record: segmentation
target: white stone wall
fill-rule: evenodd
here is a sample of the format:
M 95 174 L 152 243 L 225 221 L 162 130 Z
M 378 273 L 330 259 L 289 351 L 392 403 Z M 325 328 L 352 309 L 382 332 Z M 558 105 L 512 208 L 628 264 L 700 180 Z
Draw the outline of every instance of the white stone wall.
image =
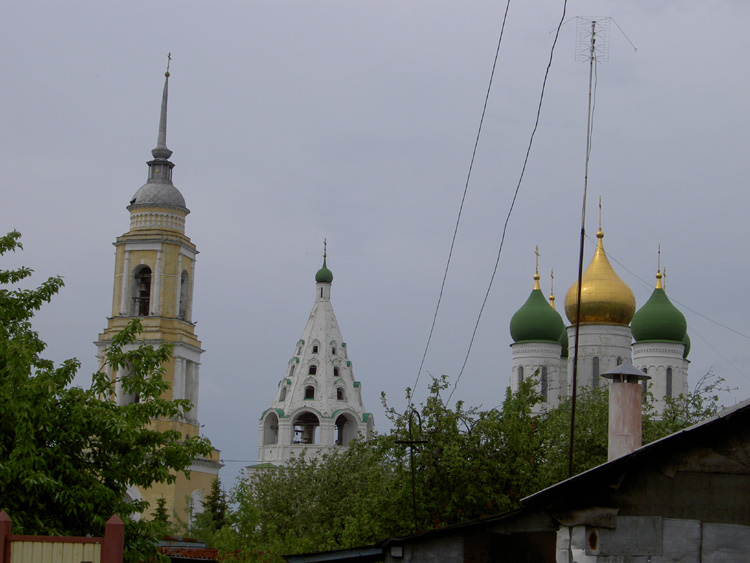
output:
M 632 333 L 629 326 L 597 324 L 582 324 L 579 331 L 580 337 L 578 356 L 577 388 L 603 386 L 607 383 L 605 379 L 601 378 L 596 382 L 594 378 L 594 358 L 598 358 L 599 374 L 605 373 L 615 368 L 619 363 L 632 363 L 631 354 Z M 572 389 L 575 336 L 575 326 L 567 327 L 569 343 L 569 355 L 567 369 L 568 388 Z
M 671 370 L 672 377 L 671 386 L 671 397 L 677 397 L 688 392 L 688 367 L 689 361 L 683 358 L 684 344 L 680 343 L 656 342 L 633 343 L 633 365 L 645 372 L 652 378 L 648 381 L 648 391 L 652 394 L 657 414 L 663 412 L 666 404 L 664 399 L 668 392 L 668 370 Z
M 567 384 L 562 367 L 564 363 L 561 358 L 561 345 L 557 343 L 515 343 L 511 345 L 513 357 L 513 370 L 511 380 L 511 389 L 514 393 L 519 389 L 519 377 L 522 369 L 524 380 L 532 377 L 537 380 L 536 389 L 543 395 L 542 368 L 546 368 L 547 372 L 546 401 L 535 406 L 535 411 L 540 412 L 557 406 Z

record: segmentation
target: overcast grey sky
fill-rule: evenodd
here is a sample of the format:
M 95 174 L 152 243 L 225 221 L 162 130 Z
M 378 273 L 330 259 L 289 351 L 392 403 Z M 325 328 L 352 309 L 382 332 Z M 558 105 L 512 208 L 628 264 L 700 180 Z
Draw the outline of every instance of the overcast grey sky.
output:
M 174 180 L 191 210 L 185 230 L 201 252 L 196 266 L 194 320 L 205 350 L 201 372 L 200 420 L 227 462 L 226 481 L 257 456 L 257 418 L 268 407 L 313 304 L 314 279 L 326 237 L 334 279 L 332 300 L 367 407 L 381 431 L 388 429 L 378 395 L 384 391 L 395 406 L 404 406 L 404 389 L 414 383 L 435 308 L 506 2 L 389 0 L 176 2 L 6 2 L 0 23 L 2 228 L 22 231 L 25 251 L 4 261 L 4 266 L 23 263 L 36 269 L 35 281 L 60 273 L 67 285 L 35 322 L 55 361 L 74 356 L 83 361 L 81 383 L 95 368 L 93 343 L 111 311 L 115 238 L 128 230 L 127 202 L 146 179 L 146 164 L 155 143 L 166 53 L 172 51 L 167 145 L 174 151 Z M 599 65 L 587 228 L 593 238 L 597 225 L 596 198 L 603 196 L 605 245 L 616 270 L 634 291 L 639 308 L 651 294 L 660 242 L 668 294 L 686 316 L 692 342 L 690 384 L 711 368 L 739 389 L 724 400 L 729 404 L 750 396 L 750 350 L 747 325 L 748 162 L 748 70 L 750 3 L 743 1 L 570 1 L 566 17 L 611 16 L 639 49 L 636 53 L 613 24 L 609 41 L 609 62 Z M 499 269 L 467 368 L 454 397 L 487 408 L 500 404 L 511 373 L 509 320 L 531 291 L 535 245 L 540 245 L 543 290 L 549 292 L 549 269 L 554 268 L 559 311 L 576 271 L 584 163 L 588 66 L 575 60 L 576 19 L 563 26 L 550 74 L 538 132 L 509 229 Z M 493 268 L 503 223 L 519 176 L 562 1 L 512 2 L 490 102 L 426 371 L 456 378 Z M 424 398 L 429 375 L 421 376 L 416 399 Z M 594 248 L 588 240 L 585 262 Z

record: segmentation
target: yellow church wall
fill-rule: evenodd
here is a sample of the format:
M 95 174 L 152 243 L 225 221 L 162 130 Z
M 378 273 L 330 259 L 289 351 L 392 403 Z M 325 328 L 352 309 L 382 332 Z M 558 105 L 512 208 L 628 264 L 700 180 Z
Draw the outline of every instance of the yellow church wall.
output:
M 184 321 L 176 319 L 168 319 L 157 317 L 139 317 L 143 331 L 138 339 L 143 341 L 164 340 L 175 343 L 182 343 L 200 349 L 201 344 L 193 332 L 193 325 Z M 113 317 L 108 320 L 108 326 L 99 336 L 99 342 L 108 341 L 125 327 L 134 317 Z
M 203 470 L 195 468 L 189 472 L 189 477 L 182 473 L 177 474 L 175 481 L 171 483 L 157 483 L 152 487 L 141 492 L 143 499 L 149 502 L 149 509 L 143 513 L 143 517 L 150 519 L 155 509 L 159 498 L 164 497 L 166 501 L 166 507 L 171 521 L 175 521 L 173 514 L 176 513 L 180 522 L 187 523 L 189 519 L 188 508 L 188 502 L 195 491 L 200 491 L 202 499 L 205 499 L 210 491 L 213 480 L 218 476 L 218 472 L 221 465 L 219 461 L 220 454 L 219 450 L 214 450 L 209 460 L 199 460 L 197 464 L 212 466 Z
M 192 252 L 196 252 L 195 247 L 186 236 L 164 235 L 164 232 L 154 232 L 156 240 L 152 240 L 143 233 L 139 237 L 135 238 L 129 233 L 118 239 L 115 261 L 115 266 L 112 307 L 112 316 L 119 316 L 122 296 L 123 277 L 132 275 L 133 270 L 139 265 L 147 265 L 155 278 L 157 254 L 155 250 L 129 250 L 129 257 L 128 272 L 125 272 L 125 245 L 121 242 L 155 242 L 160 244 L 162 265 L 159 296 L 161 316 L 177 316 L 177 300 L 182 272 L 187 271 L 189 276 L 192 276 L 193 259 L 183 253 L 180 259 L 182 247 L 186 247 Z M 128 291 L 132 291 L 132 287 L 128 283 Z M 127 296 L 128 307 L 130 297 Z

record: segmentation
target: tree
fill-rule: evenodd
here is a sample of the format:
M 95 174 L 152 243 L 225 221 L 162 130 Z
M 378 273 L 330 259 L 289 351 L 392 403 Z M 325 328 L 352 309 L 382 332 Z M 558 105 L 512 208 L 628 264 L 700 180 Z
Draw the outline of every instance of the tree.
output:
M 508 389 L 501 409 L 481 411 L 475 408 L 465 408 L 460 400 L 452 410 L 445 404 L 441 395 L 449 386 L 447 376 L 433 380 L 426 402 L 419 407 L 424 443 L 415 447 L 414 460 L 416 479 L 417 523 L 410 526 L 421 531 L 434 527 L 453 524 L 518 507 L 521 498 L 537 490 L 539 462 L 542 458 L 540 428 L 537 420 L 532 414 L 532 406 L 542 399 L 534 390 L 532 380 L 524 382 L 515 394 Z M 393 456 L 399 462 L 395 470 L 411 496 L 410 472 L 411 456 L 406 446 L 394 443 Z M 403 442 L 409 440 L 407 417 L 387 407 L 387 413 L 393 424 L 392 440 Z M 407 389 L 408 410 L 414 409 Z
M 141 520 L 136 522 L 127 517 L 148 508 L 145 501 L 125 502 L 125 492 L 130 485 L 146 488 L 160 482 L 171 482 L 198 457 L 210 455 L 211 445 L 205 438 L 186 438 L 176 431 L 159 432 L 148 425 L 153 418 L 180 418 L 192 407 L 187 400 L 168 401 L 161 397 L 170 384 L 164 380 L 164 364 L 171 355 L 171 346 L 136 345 L 141 326 L 137 318 L 114 338 L 106 353 L 106 361 L 113 369 L 126 368 L 129 375 L 121 381 L 123 391 L 140 396 L 140 401 L 118 406 L 113 399 L 115 382 L 102 370 L 95 373 L 89 388 L 71 386 L 80 363 L 74 358 L 56 366 L 41 356 L 46 346 L 31 326 L 33 315 L 59 291 L 63 284 L 61 277 L 50 278 L 34 289 L 20 289 L 14 286 L 32 275 L 32 269 L 23 267 L 13 270 L 0 269 L 0 499 L 13 520 L 16 533 L 59 535 L 103 535 L 105 521 L 115 512 L 126 521 L 126 561 L 138 561 L 154 553 L 159 522 Z M 0 238 L 0 256 L 21 249 L 20 234 L 14 231 Z
M 158 527 L 158 532 L 159 536 L 174 535 L 176 531 L 176 526 L 169 520 L 169 513 L 166 505 L 167 503 L 166 499 L 162 496 L 157 499 L 157 503 L 152 515 L 152 520 Z
M 417 446 L 414 455 L 416 490 L 412 496 L 410 454 L 405 441 L 409 439 L 407 418 L 387 408 L 395 429 L 386 435 L 377 435 L 368 442 L 355 440 L 345 450 L 312 457 L 304 455 L 292 458 L 284 467 L 259 468 L 247 481 L 241 480 L 231 492 L 236 509 L 229 511 L 228 524 L 215 535 L 216 544 L 226 561 L 280 561 L 283 554 L 346 548 L 374 543 L 386 537 L 408 534 L 414 530 L 413 499 L 417 499 L 418 529 L 422 531 L 517 507 L 519 499 L 536 490 L 541 435 L 530 408 L 538 398 L 530 383 L 524 384 L 518 394 L 507 393 L 502 410 L 481 411 L 464 408 L 460 402 L 451 410 L 440 397 L 448 384 L 446 377 L 433 381 L 427 401 L 419 407 L 424 432 L 418 436 L 415 425 L 413 438 L 426 438 L 428 442 Z
M 205 498 L 203 505 L 203 512 L 194 516 L 190 528 L 190 532 L 191 536 L 203 540 L 209 545 L 214 545 L 214 537 L 217 531 L 227 524 L 227 520 L 228 504 L 226 494 L 221 487 L 221 482 L 217 476 L 212 482 L 210 491 Z
M 292 459 L 286 466 L 261 469 L 235 486 L 231 495 L 236 508 L 229 513 L 228 524 L 216 534 L 217 543 L 226 561 L 281 561 L 281 554 L 321 551 L 371 544 L 381 539 L 452 524 L 517 508 L 522 498 L 567 478 L 571 398 L 537 416 L 531 412 L 542 399 L 534 390 L 537 382 L 531 377 L 520 384 L 516 392 L 507 391 L 501 408 L 484 411 L 466 407 L 459 401 L 451 409 L 441 398 L 449 383 L 445 376 L 433 380 L 426 402 L 414 406 L 407 388 L 407 414 L 413 410 L 420 414 L 412 419 L 412 436 L 408 431 L 408 417 L 383 403 L 394 428 L 386 435 L 377 435 L 368 442 L 354 441 L 347 450 L 317 457 L 300 456 Z M 574 470 L 577 474 L 607 461 L 608 388 L 582 389 L 577 398 Z M 644 443 L 655 440 L 705 416 L 717 408 L 712 386 L 699 386 L 692 394 L 672 401 L 680 416 L 656 418 L 647 401 L 643 418 Z M 412 490 L 411 469 L 412 457 L 407 441 L 427 440 L 414 446 L 415 486 Z M 414 520 L 413 501 L 417 506 L 417 524 Z
M 682 394 L 677 397 L 665 397 L 666 407 L 663 414 L 660 418 L 663 426 L 662 432 L 666 435 L 690 426 L 717 414 L 721 407 L 719 400 L 719 392 L 730 392 L 734 390 L 726 385 L 724 378 L 718 376 L 711 369 L 696 382 L 693 389 L 686 394 Z
M 606 462 L 608 457 L 608 387 L 593 388 L 585 387 L 577 392 L 574 444 L 573 471 L 574 475 Z M 559 406 L 540 415 L 539 422 L 542 428 L 544 457 L 540 468 L 541 488 L 547 487 L 567 478 L 569 469 L 570 426 L 571 414 L 571 396 L 561 399 Z

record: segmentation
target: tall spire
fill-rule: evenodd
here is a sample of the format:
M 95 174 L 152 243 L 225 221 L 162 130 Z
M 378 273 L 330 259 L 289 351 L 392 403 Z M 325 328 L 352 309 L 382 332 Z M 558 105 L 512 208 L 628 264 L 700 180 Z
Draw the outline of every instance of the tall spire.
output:
M 159 159 L 168 159 L 172 156 L 172 151 L 166 147 L 167 113 L 168 87 L 168 79 L 170 75 L 169 70 L 169 65 L 171 61 L 171 51 L 168 55 L 167 69 L 165 73 L 165 80 L 162 99 L 160 119 L 157 142 L 157 146 L 152 151 L 153 157 Z
M 171 52 L 168 56 L 168 61 L 162 98 L 157 145 L 152 151 L 153 160 L 147 162 L 149 171 L 147 181 L 135 194 L 131 200 L 128 209 L 133 212 L 144 207 L 164 207 L 177 209 L 184 215 L 178 222 L 181 226 L 180 231 L 184 228 L 184 217 L 190 212 L 186 207 L 184 198 L 180 192 L 172 183 L 172 170 L 175 166 L 169 159 L 173 152 L 166 145 L 167 113 L 169 66 L 171 59 Z

